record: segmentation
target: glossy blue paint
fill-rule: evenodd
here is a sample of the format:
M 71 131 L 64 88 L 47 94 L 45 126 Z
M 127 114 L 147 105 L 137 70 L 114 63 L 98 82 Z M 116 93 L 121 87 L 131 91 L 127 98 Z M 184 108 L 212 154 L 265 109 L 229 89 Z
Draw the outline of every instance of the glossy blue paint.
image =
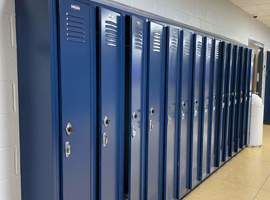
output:
M 147 29 L 145 20 L 134 16 L 132 16 L 127 23 L 129 27 L 128 33 L 130 38 L 128 42 L 130 55 L 129 56 L 129 64 L 131 80 L 130 81 L 130 103 L 129 101 L 130 109 L 130 113 L 129 121 L 130 125 L 129 130 L 129 141 L 130 145 L 129 162 L 129 199 L 134 200 L 140 199 L 141 193 L 141 185 L 143 180 L 142 161 L 142 143 L 144 132 L 143 125 L 144 121 L 143 110 L 145 104 L 144 100 L 145 96 L 145 70 L 146 66 L 145 63 L 146 39 Z
M 177 176 L 176 178 L 177 170 L 177 147 L 179 112 L 179 86 L 180 66 L 180 62 L 179 58 L 180 52 L 180 29 L 173 27 L 168 28 L 167 54 L 168 52 L 167 61 L 167 83 L 166 87 L 167 91 L 166 112 L 167 110 L 166 123 L 165 142 L 166 146 L 165 151 L 165 176 L 164 199 L 171 199 L 176 198 L 176 192 Z
M 200 163 L 202 169 L 201 174 L 202 179 L 204 179 L 210 171 L 210 164 L 211 146 L 212 136 L 211 132 L 212 118 L 212 99 L 211 94 L 212 96 L 213 74 L 213 65 L 214 57 L 213 59 L 214 47 L 214 43 L 213 39 L 209 38 L 204 38 L 205 48 L 204 58 L 203 89 L 202 88 L 203 94 L 203 116 L 202 120 L 203 126 L 202 131 L 201 154 L 202 154 Z
M 100 103 L 99 111 L 100 113 L 98 124 L 100 128 L 99 134 L 100 140 L 100 172 L 99 179 L 100 186 L 99 190 L 100 200 L 120 200 L 124 198 L 123 193 L 123 161 L 124 153 L 123 148 L 124 144 L 124 110 L 125 106 L 124 101 L 124 76 L 125 72 L 124 53 L 124 17 L 118 13 L 104 8 L 100 8 L 99 13 L 99 19 L 100 25 L 99 29 L 100 35 L 99 64 L 100 76 L 99 80 L 100 96 L 99 95 Z
M 181 48 L 180 60 L 181 64 L 180 73 L 180 93 L 179 97 L 180 101 L 180 117 L 179 122 L 178 155 L 178 190 L 177 194 L 178 198 L 182 197 L 189 191 L 190 187 L 190 177 L 191 167 L 189 161 L 191 159 L 190 154 L 190 146 L 191 140 L 190 136 L 191 106 L 192 101 L 191 100 L 192 82 L 193 48 L 193 33 L 187 30 L 181 31 L 180 50 Z
M 202 155 L 199 148 L 201 144 L 202 140 L 202 109 L 203 105 L 202 94 L 203 77 L 204 57 L 204 47 L 203 38 L 201 35 L 195 34 L 194 37 L 194 59 L 193 68 L 192 99 L 192 105 L 191 138 L 191 158 L 190 162 L 192 162 L 191 167 L 192 165 L 192 177 L 191 184 L 193 188 L 198 184 L 201 179 L 200 175 L 201 167 L 200 169 L 199 159 Z
M 147 168 L 146 177 L 147 175 L 146 195 L 147 199 L 153 199 L 160 200 L 164 197 L 162 195 L 163 187 L 163 156 L 164 130 L 165 88 L 165 67 L 166 39 L 166 31 L 164 26 L 154 22 L 149 22 L 149 33 L 148 56 L 148 108 L 146 112 L 148 112 L 148 130 L 147 134 L 148 138 L 147 149 Z

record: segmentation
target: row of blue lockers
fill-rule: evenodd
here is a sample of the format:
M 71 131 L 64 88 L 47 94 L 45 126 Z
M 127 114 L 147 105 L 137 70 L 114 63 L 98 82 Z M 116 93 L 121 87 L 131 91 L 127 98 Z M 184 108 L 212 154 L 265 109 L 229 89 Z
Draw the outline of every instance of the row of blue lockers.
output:
M 252 69 L 252 50 L 240 44 L 227 41 L 189 29 L 166 23 L 120 9 L 90 1 L 60 0 L 59 3 L 48 5 L 41 1 L 34 4 L 28 4 L 21 1 L 16 1 L 18 42 L 21 147 L 22 173 L 22 194 L 23 200 L 49 199 L 54 200 L 96 200 L 121 200 L 125 199 L 136 200 L 166 200 L 179 199 L 183 197 L 247 145 L 248 136 Z M 55 21 L 49 33 L 43 23 L 38 24 L 33 16 L 47 17 Z M 59 130 L 50 135 L 46 130 L 46 125 L 52 129 L 52 124 L 59 124 Z M 50 57 L 35 44 L 47 44 L 50 48 Z M 46 86 L 46 93 L 34 92 L 28 88 L 34 89 L 32 85 L 37 89 Z M 42 177 L 47 189 L 34 182 Z M 49 12 L 38 11 L 35 6 L 47 7 Z M 41 109 L 44 114 L 41 119 L 33 109 Z M 32 20 L 31 31 L 24 35 L 28 23 Z M 45 99 L 49 96 L 53 104 L 46 104 Z M 47 121 L 46 112 L 55 117 Z M 39 146 L 39 156 L 33 152 Z M 33 19 L 26 18 L 29 10 Z M 38 108 L 34 100 L 40 99 Z M 27 123 L 34 118 L 35 124 Z M 43 126 L 42 130 L 37 128 L 39 124 Z M 45 164 L 43 158 L 49 158 Z M 48 168 L 47 163 L 54 169 Z M 31 38 L 31 43 L 26 42 Z M 40 69 L 36 63 L 40 63 Z M 26 54 L 32 52 L 31 56 Z

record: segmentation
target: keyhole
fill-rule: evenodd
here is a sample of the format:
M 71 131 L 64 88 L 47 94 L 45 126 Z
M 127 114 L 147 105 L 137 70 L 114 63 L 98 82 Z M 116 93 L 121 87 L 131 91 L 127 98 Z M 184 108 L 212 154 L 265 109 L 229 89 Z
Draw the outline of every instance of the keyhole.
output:
M 105 122 L 103 122 L 105 127 L 108 127 L 110 123 L 110 119 L 106 116 L 105 115 L 104 121 Z
M 73 128 L 71 123 L 69 121 L 66 126 L 66 131 L 67 135 L 71 135 L 73 131 Z

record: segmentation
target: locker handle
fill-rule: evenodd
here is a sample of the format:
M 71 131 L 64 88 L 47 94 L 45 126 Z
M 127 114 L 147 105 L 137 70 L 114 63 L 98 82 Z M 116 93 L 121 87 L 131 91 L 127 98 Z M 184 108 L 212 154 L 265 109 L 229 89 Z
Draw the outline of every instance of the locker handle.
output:
M 149 122 L 149 128 L 151 132 L 154 127 L 153 124 L 153 120 L 150 119 Z
M 71 152 L 72 148 L 71 150 L 71 145 L 69 141 L 65 142 L 65 157 L 68 158 L 71 156 Z
M 107 147 L 107 146 L 109 142 L 109 138 L 106 132 L 104 132 L 103 135 L 103 146 L 106 147 Z

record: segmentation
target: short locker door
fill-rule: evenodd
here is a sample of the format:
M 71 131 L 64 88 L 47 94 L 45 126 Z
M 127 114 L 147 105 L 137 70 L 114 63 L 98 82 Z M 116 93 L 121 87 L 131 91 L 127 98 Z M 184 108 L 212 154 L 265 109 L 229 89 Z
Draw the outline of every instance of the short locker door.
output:
M 95 30 L 95 11 L 84 4 L 69 0 L 67 1 L 61 1 L 60 14 L 60 72 L 61 86 L 60 90 L 61 96 L 61 123 L 62 145 L 62 164 L 61 183 L 62 193 L 61 195 L 63 200 L 72 200 L 77 199 L 86 200 L 95 199 L 92 195 L 91 191 L 94 184 L 91 184 L 91 170 L 95 167 L 90 164 L 94 161 L 93 151 L 91 143 L 93 135 L 95 135 L 94 124 L 94 118 L 95 108 L 93 99 L 95 98 L 94 91 L 95 85 L 93 80 L 95 67 L 93 60 L 96 58 L 90 50 L 94 46 L 95 36 L 92 31 Z
M 178 147 L 179 151 L 178 160 L 178 191 L 178 198 L 182 197 L 187 193 L 190 188 L 189 173 L 190 175 L 190 167 L 189 160 L 191 159 L 189 146 L 190 140 L 190 124 L 191 96 L 192 74 L 193 52 L 193 33 L 189 31 L 185 30 L 181 34 L 181 42 L 180 40 L 181 48 L 181 54 L 180 60 L 181 64 L 180 69 L 180 106 L 180 117 L 179 121 L 180 126 L 179 131 L 179 143 Z
M 130 83 L 130 109 L 130 115 L 129 122 L 130 120 L 129 134 L 130 132 L 129 139 L 130 146 L 129 161 L 129 200 L 136 200 L 140 199 L 141 192 L 142 172 L 142 142 L 143 124 L 144 118 L 142 110 L 145 105 L 144 103 L 145 93 L 145 84 L 145 68 L 146 68 L 144 60 L 145 54 L 146 22 L 140 18 L 134 17 L 129 18 L 127 29 L 129 28 L 128 32 L 129 36 L 129 54 L 130 74 L 131 78 Z
M 199 146 L 202 139 L 201 137 L 202 129 L 202 94 L 203 72 L 204 62 L 203 64 L 204 56 L 203 58 L 204 52 L 203 36 L 196 34 L 194 36 L 195 47 L 194 50 L 194 58 L 193 73 L 192 96 L 192 120 L 191 137 L 191 141 L 192 167 L 192 187 L 193 187 L 198 184 L 198 183 L 201 179 L 200 175 L 201 173 L 199 162 L 201 154 Z
M 230 94 L 231 92 L 230 99 L 231 106 L 230 109 L 230 117 L 228 129 L 229 135 L 229 141 L 228 154 L 230 157 L 233 156 L 234 152 L 234 138 L 235 130 L 234 128 L 236 119 L 235 116 L 236 105 L 235 102 L 235 90 L 236 74 L 237 70 L 235 69 L 237 68 L 238 48 L 235 44 L 232 48 L 232 66 L 230 76 L 231 74 L 231 89 Z
M 165 88 L 165 64 L 166 42 L 166 31 L 165 27 L 159 24 L 150 21 L 149 25 L 150 35 L 149 34 L 148 65 L 148 73 L 149 71 L 148 80 L 148 138 L 147 161 L 147 170 L 146 174 L 147 178 L 147 199 L 162 200 L 163 172 L 163 142 L 164 130 Z
M 178 118 L 179 120 L 178 111 L 179 100 L 178 96 L 180 68 L 179 58 L 180 54 L 179 47 L 180 47 L 179 43 L 180 31 L 178 28 L 170 27 L 168 30 L 168 45 L 167 50 L 168 48 L 167 65 L 167 104 L 166 131 L 165 135 L 166 139 L 165 160 L 165 199 L 172 199 L 176 198 L 176 179 L 177 151 L 176 146 L 177 142 Z
M 99 13 L 100 33 L 99 69 L 100 73 L 99 81 L 100 93 L 99 99 L 100 103 L 100 116 L 99 121 L 100 133 L 100 190 L 99 192 L 101 200 L 119 200 L 123 199 L 123 152 L 124 130 L 124 58 L 123 54 L 124 50 L 124 18 L 120 14 L 100 7 Z
M 220 85 L 220 71 L 221 55 L 220 51 L 221 43 L 219 40 L 215 40 L 215 44 L 213 68 L 213 74 L 212 103 L 212 111 L 211 109 L 212 114 L 211 135 L 211 143 L 210 147 L 211 151 L 210 158 L 210 170 L 212 173 L 217 166 L 216 160 L 217 162 L 217 157 L 218 153 L 217 148 L 218 137 L 219 117 L 220 117 L 219 112 L 219 105 L 220 97 L 219 99 L 220 93 L 219 87 Z
M 219 88 L 220 92 L 219 113 L 220 117 L 219 119 L 219 123 L 217 139 L 217 166 L 220 166 L 222 161 L 222 156 L 224 144 L 224 131 L 226 118 L 225 115 L 226 115 L 225 110 L 226 106 L 225 91 L 226 71 L 226 61 L 227 53 L 226 51 L 227 47 L 227 43 L 223 42 L 221 44 L 221 60 L 220 71 L 221 69 L 220 78 L 220 86 Z
M 212 97 L 210 99 L 210 94 L 212 89 L 211 85 L 213 84 L 213 78 L 212 74 L 213 70 L 213 39 L 209 38 L 205 38 L 205 50 L 204 57 L 205 55 L 204 68 L 204 75 L 203 92 L 203 109 L 204 107 L 203 113 L 204 111 L 203 118 L 203 128 L 201 152 L 202 154 L 201 158 L 202 178 L 203 179 L 206 177 L 209 172 L 208 168 L 208 164 L 210 151 L 209 147 L 211 143 L 211 137 L 212 135 L 210 134 L 211 128 L 211 111 L 210 113 Z
M 227 55 L 226 58 L 226 65 L 225 84 L 225 88 L 224 86 L 225 92 L 225 105 L 224 116 L 226 119 L 225 118 L 224 131 L 224 135 L 222 161 L 224 161 L 228 160 L 229 157 L 228 156 L 229 143 L 230 133 L 231 133 L 229 129 L 230 117 L 231 117 L 230 113 L 231 105 L 230 97 L 231 89 L 231 79 L 232 61 L 232 44 L 228 44 L 226 50 Z

